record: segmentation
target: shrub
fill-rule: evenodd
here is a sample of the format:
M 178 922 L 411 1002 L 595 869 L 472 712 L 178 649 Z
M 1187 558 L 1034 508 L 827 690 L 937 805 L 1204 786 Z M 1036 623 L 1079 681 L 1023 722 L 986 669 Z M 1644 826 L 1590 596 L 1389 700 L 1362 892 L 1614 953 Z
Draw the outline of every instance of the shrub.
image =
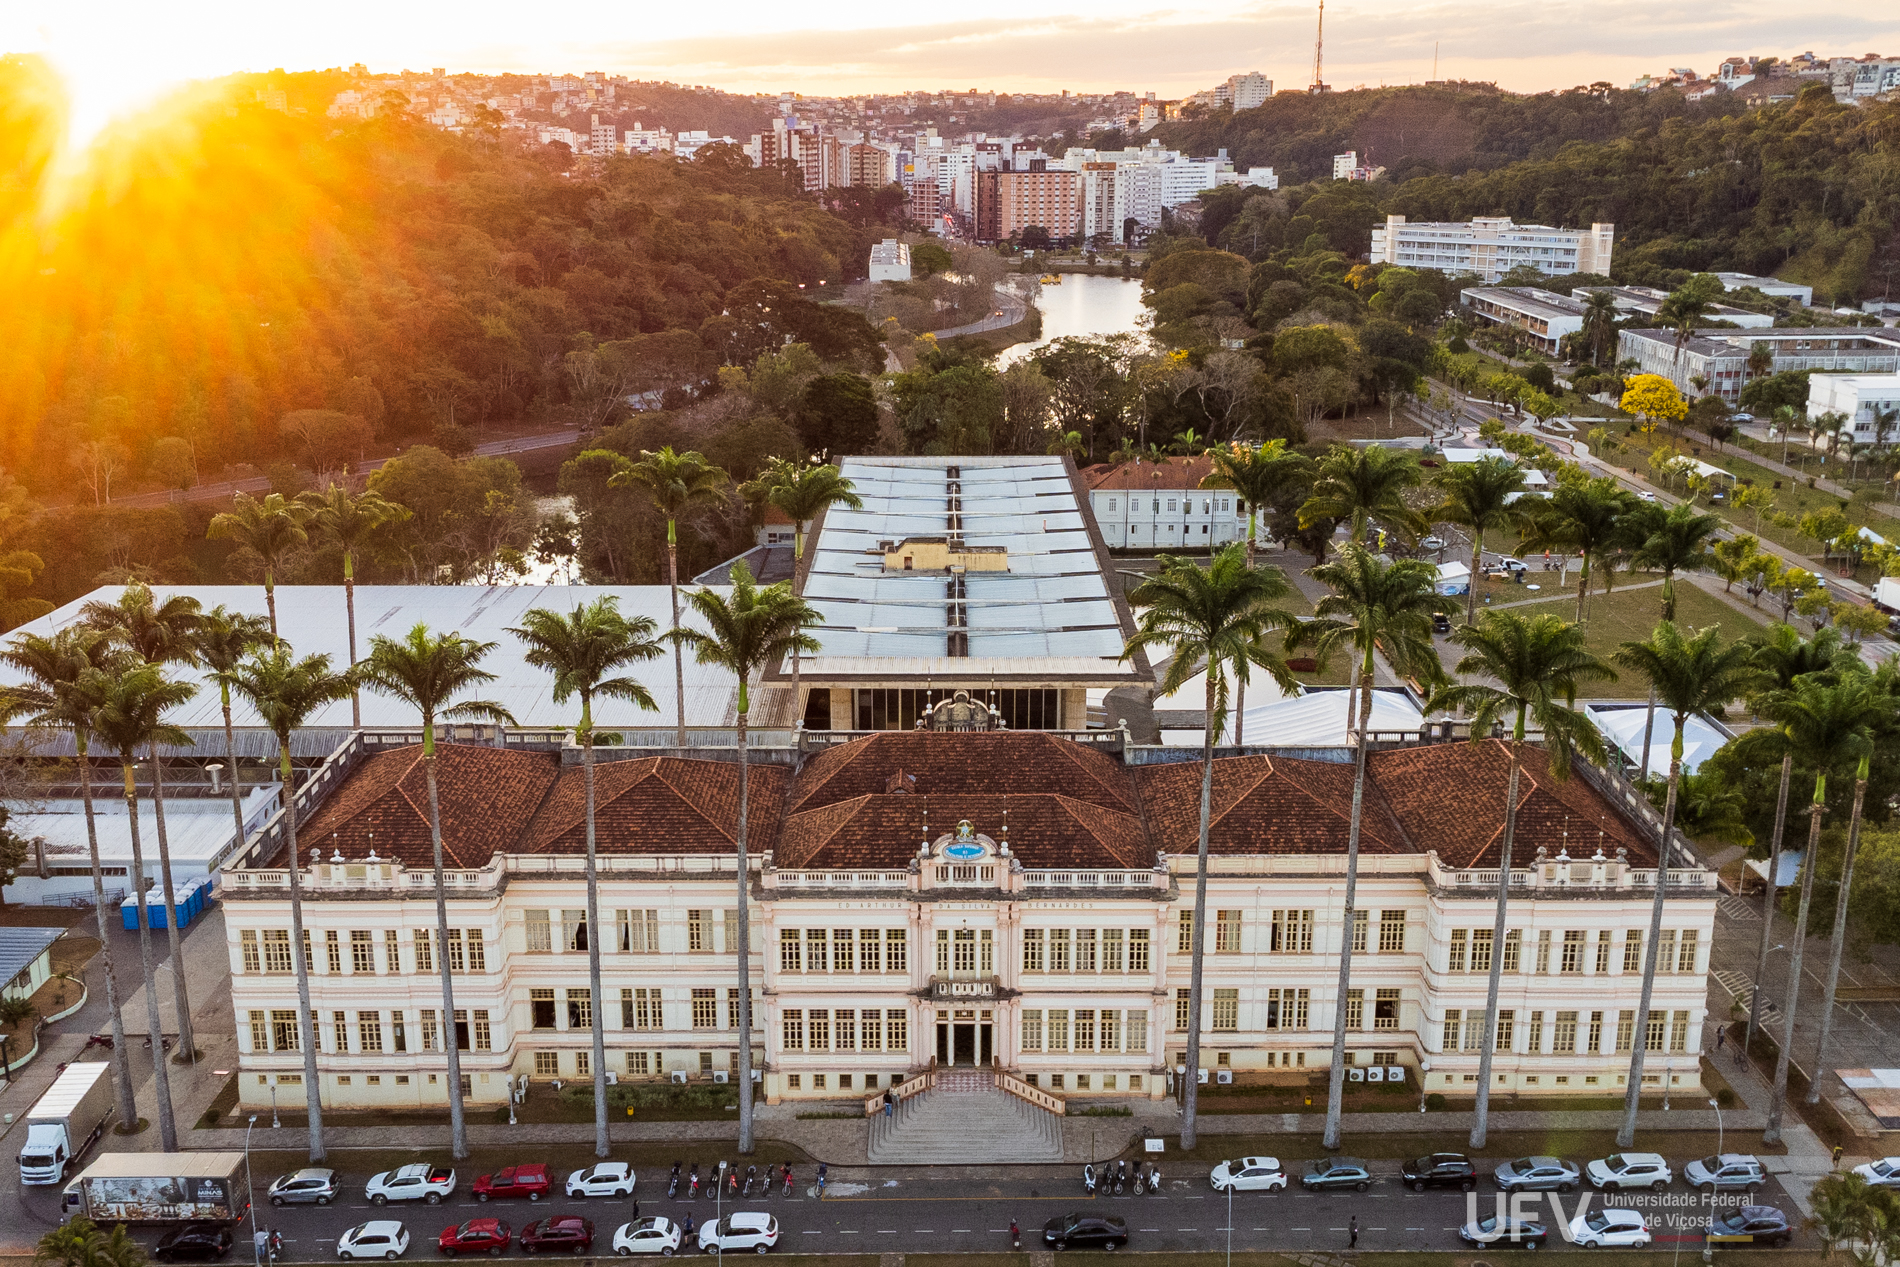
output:
M 1425 1101 L 1427 1109 L 1431 1111 L 1440 1111 L 1446 1107 L 1446 1097 L 1441 1093 L 1434 1092 L 1428 1094 Z

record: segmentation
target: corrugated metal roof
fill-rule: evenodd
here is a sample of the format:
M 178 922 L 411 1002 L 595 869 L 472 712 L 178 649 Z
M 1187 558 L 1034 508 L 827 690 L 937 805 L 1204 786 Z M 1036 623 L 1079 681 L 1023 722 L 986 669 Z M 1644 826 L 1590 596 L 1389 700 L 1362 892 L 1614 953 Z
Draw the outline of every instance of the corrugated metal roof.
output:
M 0 928 L 0 985 L 10 982 L 43 954 L 66 930 L 61 927 L 10 926 Z

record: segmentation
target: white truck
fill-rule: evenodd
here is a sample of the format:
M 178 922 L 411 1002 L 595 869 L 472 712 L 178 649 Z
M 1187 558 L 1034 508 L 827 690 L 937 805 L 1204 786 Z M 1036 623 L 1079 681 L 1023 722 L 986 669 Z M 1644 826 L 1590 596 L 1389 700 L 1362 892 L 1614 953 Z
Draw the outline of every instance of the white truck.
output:
M 1900 615 L 1900 577 L 1882 577 L 1876 583 L 1872 598 L 1874 606 L 1891 616 Z
M 23 1185 L 50 1185 L 63 1182 L 77 1159 L 99 1140 L 113 1111 L 113 1089 L 108 1062 L 70 1063 L 26 1114 L 27 1135 L 18 1157 Z

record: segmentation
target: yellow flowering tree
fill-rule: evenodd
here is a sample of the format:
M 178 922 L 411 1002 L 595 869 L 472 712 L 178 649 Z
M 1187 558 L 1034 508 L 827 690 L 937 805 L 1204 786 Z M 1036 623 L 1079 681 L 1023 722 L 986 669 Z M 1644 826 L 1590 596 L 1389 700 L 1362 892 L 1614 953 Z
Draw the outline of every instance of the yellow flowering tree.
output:
M 1618 406 L 1626 412 L 1639 415 L 1643 420 L 1642 431 L 1652 432 L 1659 421 L 1679 422 L 1686 416 L 1688 406 L 1681 393 L 1668 379 L 1656 374 L 1638 374 L 1627 380 Z

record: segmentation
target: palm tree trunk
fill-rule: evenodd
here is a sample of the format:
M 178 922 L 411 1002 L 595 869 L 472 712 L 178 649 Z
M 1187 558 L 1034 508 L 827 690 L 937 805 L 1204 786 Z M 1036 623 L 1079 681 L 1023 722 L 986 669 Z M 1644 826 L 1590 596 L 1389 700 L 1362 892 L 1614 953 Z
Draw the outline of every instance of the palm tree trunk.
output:
M 1217 709 L 1216 684 L 1219 666 L 1217 660 L 1210 656 L 1205 701 L 1207 723 L 1203 744 L 1203 770 L 1197 852 L 1195 903 L 1191 930 L 1189 1011 L 1183 1093 L 1182 1148 L 1192 1150 L 1198 1137 L 1197 1118 L 1197 1098 L 1204 967 L 1205 929 L 1211 808 L 1212 762 Z
M 1323 1146 L 1331 1150 L 1339 1147 L 1345 1072 L 1346 1013 L 1355 922 L 1356 874 L 1363 813 L 1372 677 L 1372 648 L 1368 645 L 1360 671 L 1360 711 L 1355 757 L 1355 774 L 1346 865 L 1343 925 L 1340 935 L 1340 961 L 1334 1008 L 1334 1027 L 1328 1101 Z
M 461 1082 L 459 1046 L 448 945 L 448 931 L 438 784 L 435 764 L 434 723 L 432 717 L 424 717 L 424 762 L 429 804 L 435 886 L 437 935 L 436 959 L 442 983 L 444 1048 L 447 1062 L 448 1092 L 452 1134 L 452 1157 L 464 1161 L 469 1155 Z M 590 927 L 590 946 L 594 939 Z
M 582 731 L 586 829 L 586 895 L 590 989 L 596 1157 L 604 1159 L 611 1155 L 607 1119 L 607 1092 L 604 1038 L 604 1006 L 600 951 L 601 925 L 599 917 L 595 803 L 596 799 L 593 736 L 591 725 L 591 711 L 584 697 Z
M 1652 682 L 1648 696 L 1646 719 L 1640 764 L 1637 773 L 1637 782 L 1646 783 L 1649 777 L 1649 766 L 1652 748 L 1652 741 L 1657 701 L 1656 689 Z
M 747 711 L 742 708 L 737 714 L 736 734 L 739 771 L 739 800 L 736 831 L 737 905 L 737 932 L 739 944 L 736 949 L 738 993 L 740 1153 L 750 1155 L 754 1149 L 751 1033 L 749 892 L 747 846 L 749 773 L 747 739 Z M 746 702 L 745 682 L 741 681 L 741 701 Z
M 676 737 L 676 747 L 683 751 L 686 746 L 686 716 L 684 704 L 683 669 L 683 646 L 675 641 L 674 648 L 677 722 Z M 679 628 L 680 620 L 678 577 L 678 556 L 675 535 L 675 520 L 668 518 L 668 553 L 669 581 L 673 628 Z
M 1830 957 L 1824 988 L 1821 1031 L 1812 1067 L 1814 1071 L 1805 1101 L 1809 1105 L 1818 1104 L 1821 1096 L 1823 1063 L 1831 1035 L 1832 1019 L 1845 937 L 1849 898 L 1859 840 L 1870 763 L 1864 757 L 1858 771 L 1831 938 Z
M 233 719 L 229 683 L 220 683 L 221 702 L 226 743 L 227 766 L 231 782 L 231 797 L 234 820 L 234 842 L 241 847 L 245 839 L 243 804 L 235 746 Z
M 1585 607 L 1588 589 L 1589 575 L 1589 558 L 1586 552 L 1581 561 L 1578 588 L 1576 622 L 1582 624 L 1585 618 Z
M 164 1053 L 162 1025 L 158 1008 L 145 889 L 145 879 L 132 756 L 128 750 L 121 757 L 125 799 L 128 811 L 132 862 L 129 874 L 135 899 L 142 975 L 155 1079 L 155 1094 L 162 1152 L 178 1151 L 176 1127 L 170 1093 L 168 1062 Z
M 797 730 L 804 715 L 804 703 L 801 693 L 801 655 L 798 643 L 794 640 L 792 646 L 793 678 L 793 716 L 791 720 L 792 729 Z M 802 560 L 802 549 L 804 538 L 803 526 L 797 526 L 795 532 L 795 555 L 792 585 L 796 587 L 799 564 Z
M 1510 764 L 1490 967 L 1485 1015 L 1486 1032 L 1482 1041 L 1472 1130 L 1468 1144 L 1474 1151 L 1485 1147 L 1488 1124 L 1488 1105 L 1498 1024 L 1503 950 L 1505 942 L 1510 877 L 1521 772 L 1521 749 L 1525 727 L 1525 706 L 1520 704 L 1510 749 Z
M 1762 984 L 1771 943 L 1773 921 L 1776 905 L 1776 882 L 1792 774 L 1792 753 L 1791 749 L 1783 758 L 1762 915 L 1762 930 L 1752 988 L 1750 1009 L 1743 1050 L 1745 1056 L 1752 1052 L 1752 1041 L 1758 1025 L 1761 1009 Z
M 1762 1137 L 1765 1143 L 1780 1142 L 1782 1113 L 1786 1100 L 1789 1064 L 1797 1016 L 1804 946 L 1822 821 L 1825 813 L 1825 793 L 1826 775 L 1824 770 L 1817 778 L 1815 792 L 1809 808 L 1810 826 L 1808 845 L 1803 861 L 1802 887 L 1795 931 L 1790 947 L 1791 953 L 1785 1010 L 1786 1027 L 1779 1045 L 1768 1116 Z
M 311 1002 L 306 936 L 301 909 L 301 868 L 304 864 L 299 855 L 293 769 L 287 733 L 278 736 L 282 801 L 288 852 L 287 869 L 291 898 L 291 943 L 299 1004 L 298 1025 L 306 1103 L 309 1161 L 320 1162 L 326 1159 L 323 1131 L 321 1097 L 317 1058 L 320 1039 Z
M 1475 619 L 1481 564 L 1483 533 L 1479 530 L 1474 531 L 1467 599 L 1467 625 L 1475 624 Z
M 353 550 L 346 548 L 343 553 L 345 594 L 346 600 L 346 619 L 350 665 L 356 664 L 358 658 L 354 606 Z M 352 729 L 360 730 L 362 726 L 360 710 L 360 689 L 353 678 L 351 685 L 352 719 Z
M 112 1061 L 121 1127 L 128 1132 L 135 1130 L 139 1121 L 130 1073 L 128 1052 L 112 957 L 111 941 L 98 840 L 86 739 L 83 733 L 76 733 L 78 762 L 89 849 L 95 908 L 113 1048 Z
M 153 797 L 164 903 L 168 919 L 168 946 L 172 971 L 173 999 L 178 1018 L 181 1055 L 194 1065 L 196 1060 L 195 1037 L 191 1023 L 189 996 L 185 976 L 167 834 L 162 767 L 158 745 L 155 740 L 149 747 L 153 768 Z
M 274 569 L 267 565 L 264 577 L 264 586 L 266 593 L 268 618 L 274 643 L 281 640 L 278 625 L 274 588 Z
M 1645 965 L 1625 1097 L 1624 1121 L 1617 1135 L 1618 1147 L 1633 1147 L 1641 1095 L 1643 1069 L 1649 1032 L 1648 1019 L 1658 965 L 1661 925 L 1666 900 L 1669 857 L 1681 768 L 1681 758 L 1686 720 L 1686 716 L 1677 718 L 1660 841 Z

